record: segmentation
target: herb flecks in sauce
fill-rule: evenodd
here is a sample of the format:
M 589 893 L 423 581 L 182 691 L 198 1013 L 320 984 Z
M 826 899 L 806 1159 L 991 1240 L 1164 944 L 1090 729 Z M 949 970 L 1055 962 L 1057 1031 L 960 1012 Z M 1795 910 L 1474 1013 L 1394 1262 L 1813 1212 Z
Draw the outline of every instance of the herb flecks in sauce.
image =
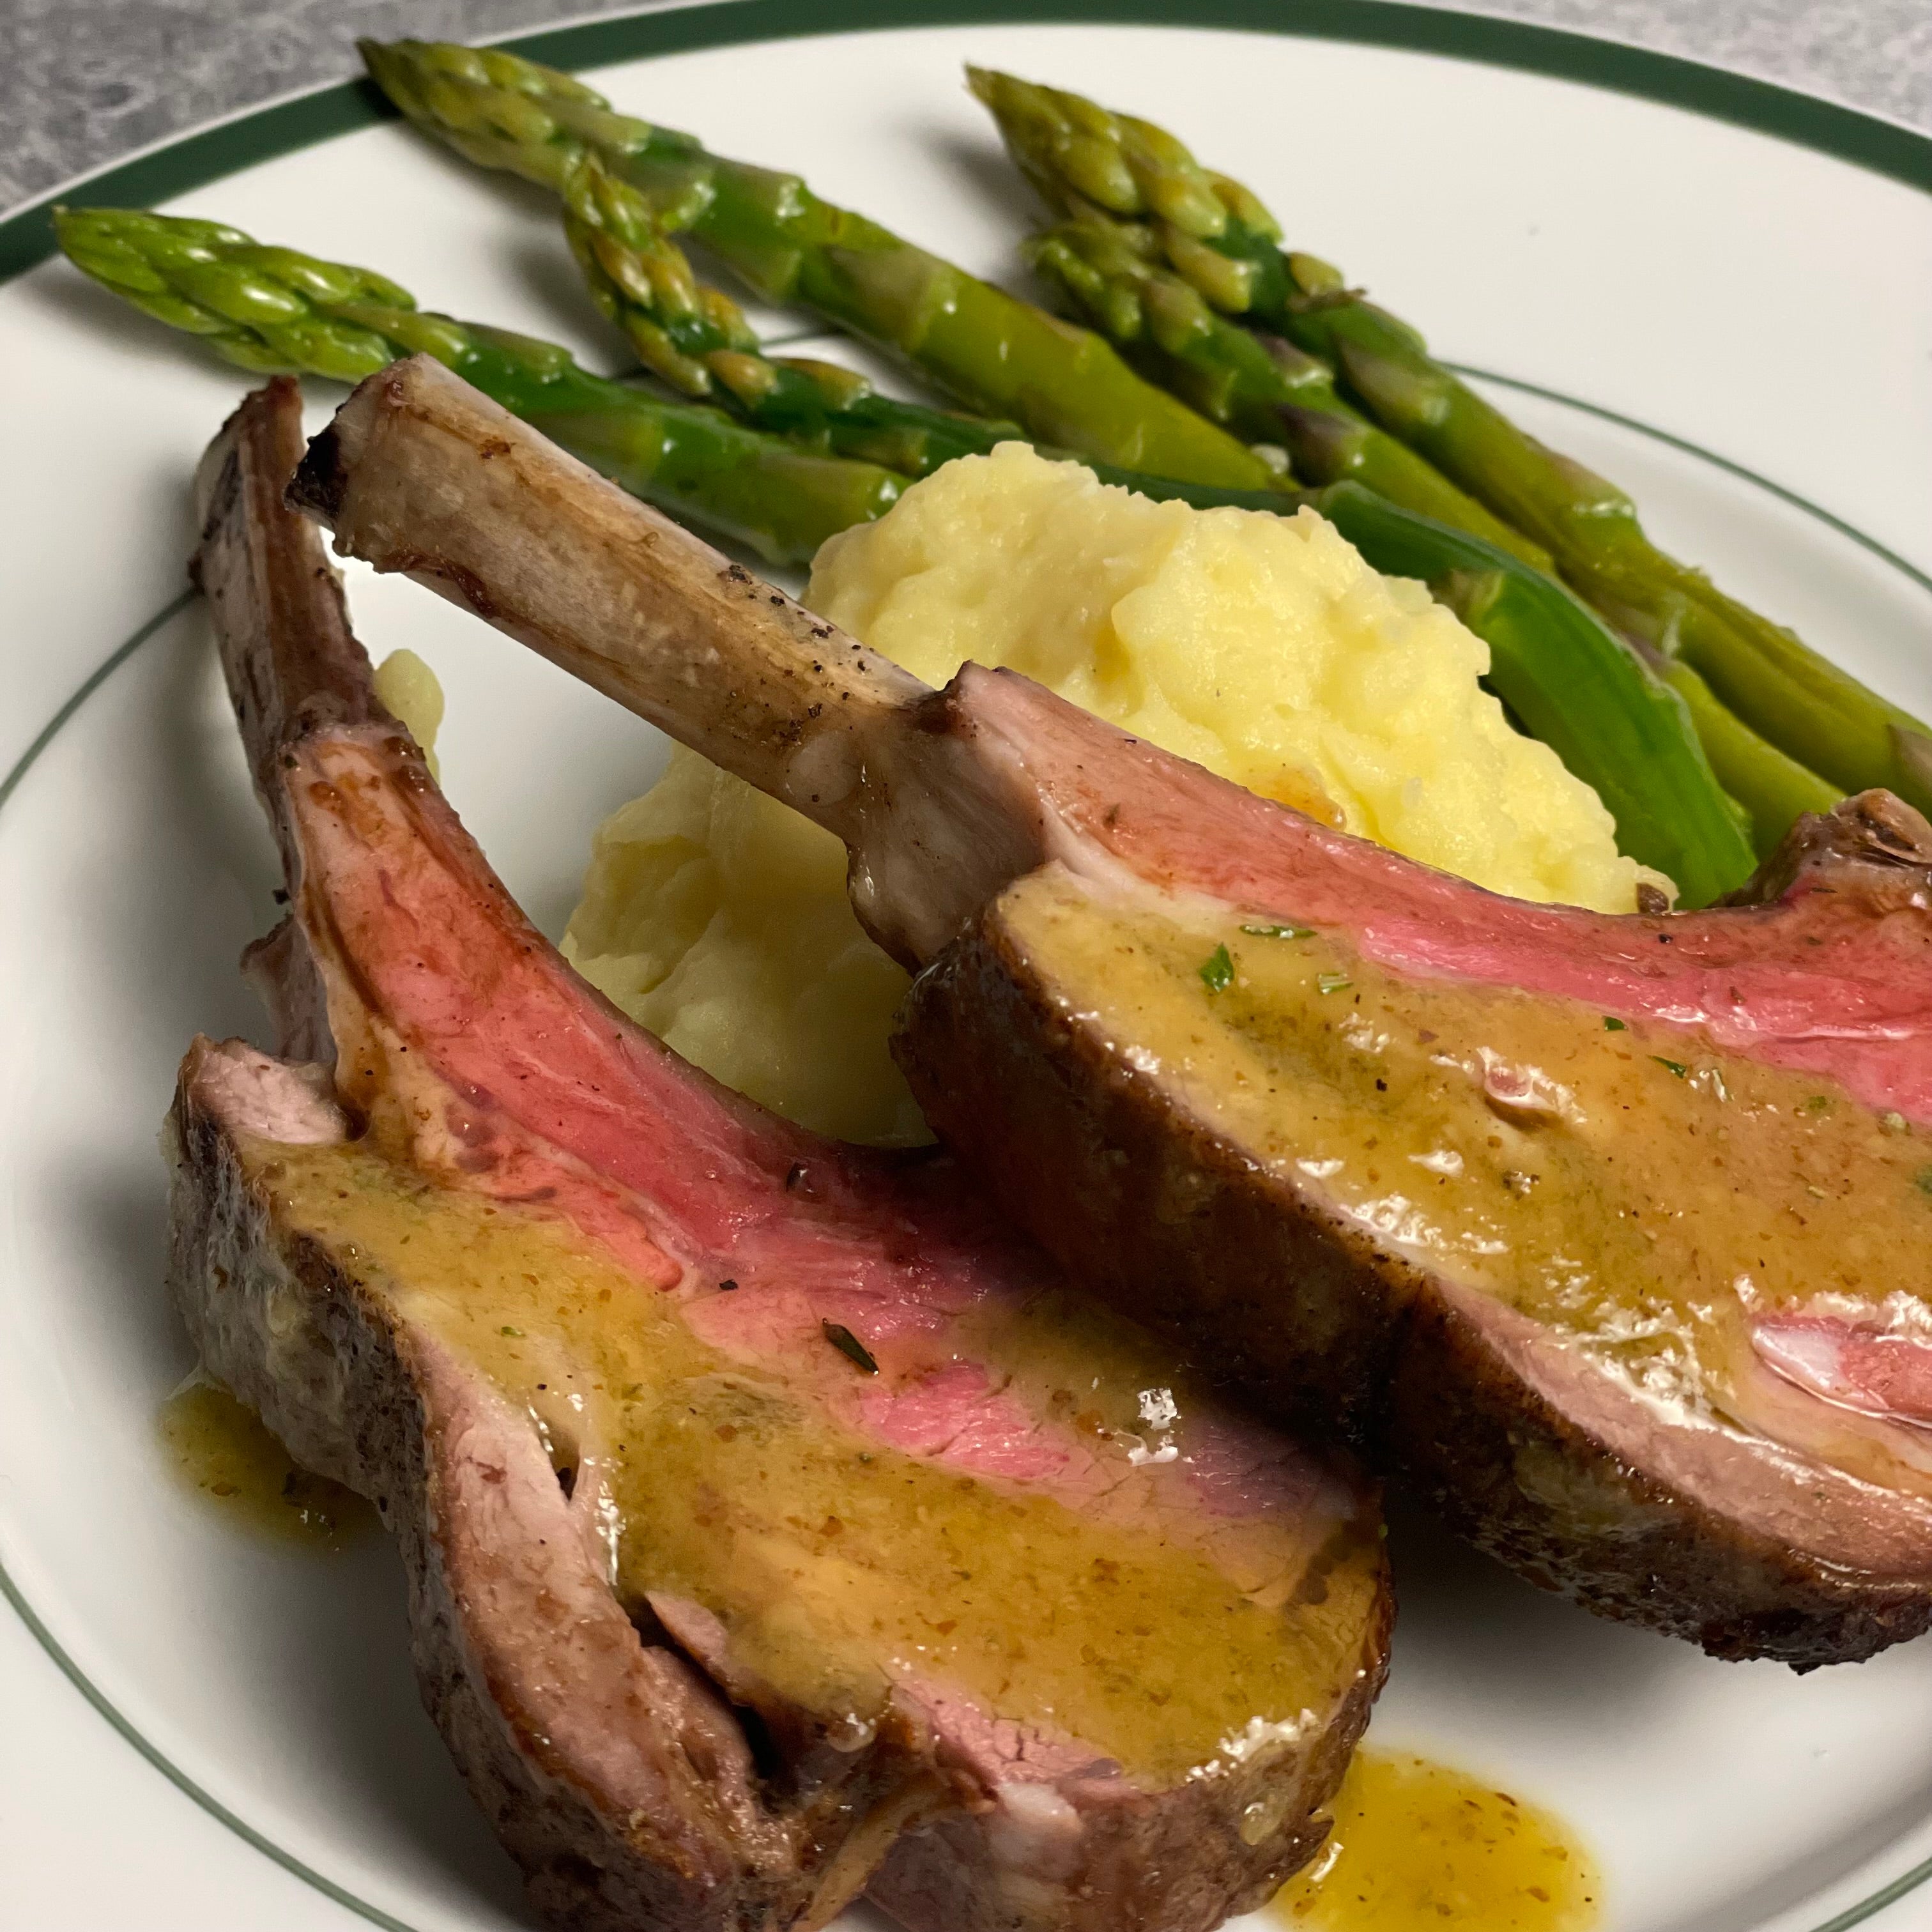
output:
M 1600 1918 L 1601 1883 L 1590 1856 L 1558 1820 L 1520 1798 L 1418 1757 L 1367 1750 L 1358 1752 L 1331 1807 L 1334 1828 L 1313 1863 L 1277 1894 L 1274 1912 L 1290 1927 L 1317 1932 L 1586 1932 Z
M 1635 1018 L 1607 1029 L 1600 1010 L 1561 998 L 1388 971 L 1327 933 L 1290 946 L 1245 945 L 1238 980 L 1204 1007 L 1192 974 L 1204 952 L 1239 930 L 1238 916 L 1137 896 L 1113 903 L 1040 874 L 1010 887 L 1000 902 L 1002 922 L 1050 980 L 1079 986 L 1096 1036 L 1134 1042 L 1147 1070 L 1160 1070 L 1197 1116 L 1352 1221 L 1432 1268 L 1573 1336 L 1649 1394 L 1720 1414 L 1752 1364 L 1748 1322 L 1768 1312 L 1814 1304 L 1856 1313 L 1932 1280 L 1932 1232 L 1918 1175 L 1932 1168 L 1928 1136 L 1797 1073 L 1716 1051 L 1696 1034 Z M 1845 1462 L 1876 1479 L 1932 1488 L 1932 1480 L 1864 1438 L 1845 1447 Z
M 867 1375 L 878 1375 L 878 1366 L 875 1358 L 850 1330 L 842 1324 L 824 1319 L 820 1324 L 826 1340 Z
M 1161 1351 L 1099 1309 L 1057 1292 L 968 1315 L 950 1334 L 947 1350 L 982 1362 L 994 1385 L 1027 1389 L 1030 1413 L 1055 1412 L 1118 1461 L 1114 1490 L 1077 1514 L 1052 1496 L 901 1453 L 842 1424 L 830 1404 L 839 1392 L 883 1389 L 840 1360 L 814 1336 L 813 1360 L 784 1376 L 713 1348 L 693 1330 L 684 1294 L 644 1288 L 560 1220 L 431 1183 L 363 1143 L 318 1148 L 249 1143 L 243 1153 L 285 1226 L 309 1229 L 341 1266 L 483 1372 L 542 1426 L 557 1466 L 578 1469 L 572 1506 L 584 1506 L 588 1480 L 604 1485 L 616 1592 L 629 1604 L 653 1592 L 693 1598 L 721 1618 L 737 1662 L 794 1702 L 849 1730 L 876 1718 L 896 1678 L 960 1686 L 1004 1718 L 1078 1737 L 1134 1774 L 1165 1782 L 1218 1760 L 1256 1724 L 1292 1725 L 1312 1704 L 1322 1715 L 1351 1682 L 1381 1563 L 1371 1519 L 1351 1540 L 1332 1517 L 1215 1519 L 1213 1560 L 1132 1501 L 1144 1485 L 1174 1480 L 1150 1440 L 1188 1451 L 1190 1401 Z M 1316 1552 L 1305 1540 L 1336 1538 L 1321 1604 L 1291 1600 Z

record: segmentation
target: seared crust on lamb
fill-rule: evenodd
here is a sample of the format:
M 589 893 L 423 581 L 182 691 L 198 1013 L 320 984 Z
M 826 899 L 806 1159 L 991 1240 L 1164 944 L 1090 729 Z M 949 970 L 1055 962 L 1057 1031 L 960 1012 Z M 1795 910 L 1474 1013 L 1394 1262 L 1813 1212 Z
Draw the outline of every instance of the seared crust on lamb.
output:
M 245 1138 L 304 1144 L 345 1138 L 349 1127 L 319 1070 L 272 1060 L 241 1042 L 199 1040 L 184 1060 L 166 1137 L 172 1172 L 170 1285 L 206 1367 L 264 1418 L 300 1462 L 374 1499 L 398 1543 L 407 1575 L 412 1654 L 424 1699 L 473 1796 L 524 1873 L 533 1904 L 553 1922 L 607 1932 L 819 1925 L 848 1901 L 902 1826 L 950 1794 L 923 1758 L 929 1742 L 901 1730 L 845 1762 L 846 1777 L 795 1807 L 776 1806 L 730 1703 L 677 1649 L 643 1642 L 596 1564 L 592 1497 L 566 1498 L 528 1420 L 431 1336 L 400 1321 L 383 1281 L 352 1271 L 277 1209 L 272 1184 L 245 1168 L 237 1143 Z
M 863 1888 L 918 1932 L 1199 1932 L 1260 1901 L 1309 1857 L 1384 1671 L 1390 1614 L 1374 1496 L 1349 1472 L 1182 1391 L 1177 1450 L 1142 1459 L 1070 1417 L 1019 1372 L 992 1377 L 1030 1310 L 1065 1294 L 1042 1254 L 1000 1223 L 944 1156 L 883 1155 L 820 1141 L 718 1088 L 602 1001 L 524 920 L 439 794 L 416 747 L 378 704 L 314 530 L 281 508 L 280 487 L 299 448 L 298 398 L 284 381 L 244 404 L 202 465 L 199 560 L 255 782 L 282 845 L 291 916 L 249 959 L 297 1064 L 234 1042 L 190 1049 L 171 1118 L 172 1290 L 208 1365 L 312 1466 L 374 1498 L 402 1546 L 422 1690 L 464 1778 L 554 1924 L 733 1932 L 817 1926 Z M 487 1366 L 466 1313 L 512 1221 L 568 1270 L 593 1269 L 623 1330 L 676 1310 L 710 1366 L 700 1378 L 820 1419 L 857 1462 L 916 1456 L 960 1490 L 1042 1498 L 1040 1553 L 1088 1516 L 1166 1586 L 1196 1576 L 1274 1646 L 1309 1630 L 1306 1709 L 1261 1716 L 1178 1773 L 1152 1772 L 895 1655 L 879 1659 L 885 1702 L 862 1721 L 775 1688 L 737 1630 L 695 1592 L 626 1581 L 614 1442 L 596 1406 L 562 1412 L 580 1439 L 560 1448 L 531 1389 Z M 292 1173 L 360 1160 L 410 1219 L 346 1232 L 346 1165 L 306 1196 Z M 870 1377 L 825 1341 L 854 1307 L 878 1318 Z M 1114 1348 L 1124 1325 L 1092 1310 L 1082 1348 Z M 720 1499 L 692 1494 L 686 1519 L 710 1526 Z

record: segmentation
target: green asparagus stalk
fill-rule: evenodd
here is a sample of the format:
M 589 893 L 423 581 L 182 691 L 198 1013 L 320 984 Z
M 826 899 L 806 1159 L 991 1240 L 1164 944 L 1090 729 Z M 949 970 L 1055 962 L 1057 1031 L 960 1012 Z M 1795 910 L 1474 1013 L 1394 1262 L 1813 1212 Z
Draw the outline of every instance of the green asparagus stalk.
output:
M 660 403 L 584 371 L 556 346 L 417 311 L 409 294 L 381 276 L 259 244 L 220 224 L 124 211 L 61 210 L 56 222 L 62 248 L 88 272 L 148 314 L 205 338 L 217 351 L 250 370 L 301 370 L 354 382 L 403 353 L 428 352 L 628 488 L 679 515 L 734 531 L 783 560 L 803 561 L 826 535 L 880 513 L 898 492 L 899 478 L 860 464 L 807 455 L 702 408 Z M 1469 622 L 1492 649 L 1492 681 L 1502 697 L 1611 807 L 1624 850 L 1676 880 L 1685 904 L 1700 904 L 1742 882 L 1751 860 L 1676 700 L 1662 692 L 1594 618 L 1557 586 L 1505 553 L 1385 502 L 1357 485 L 1341 483 L 1310 497 L 1377 568 L 1437 582 L 1488 572 L 1498 588 L 1469 602 Z M 1300 501 L 1277 492 L 1210 488 L 1094 464 L 1103 479 L 1158 497 L 1280 512 Z
M 611 172 L 595 149 L 586 148 L 562 178 L 566 232 L 594 301 L 628 337 L 646 369 L 688 397 L 713 400 L 753 426 L 803 446 L 878 464 L 911 477 L 923 476 L 958 455 L 986 453 L 1003 441 L 1024 439 L 1018 424 L 953 412 L 882 395 L 859 373 L 819 360 L 766 357 L 741 309 L 721 291 L 698 283 L 682 249 L 658 227 L 641 194 Z
M 1708 791 L 1720 789 L 1726 818 L 1741 811 L 1750 852 L 1768 858 L 1801 813 L 1829 812 L 1842 794 L 1757 735 L 1722 706 L 1689 665 L 1654 652 L 1640 653 L 1558 580 L 1520 560 L 1500 566 L 1492 547 L 1459 530 L 1441 532 L 1390 514 L 1386 502 L 1353 484 L 1315 491 L 1311 499 L 1375 568 L 1388 574 L 1417 576 L 1492 648 L 1491 684 L 1529 733 L 1552 746 L 1572 771 L 1586 775 L 1618 821 L 1622 848 L 1678 880 L 1688 906 L 1741 885 L 1750 868 L 1745 844 L 1721 832 Z M 1660 856 L 1676 838 L 1685 842 L 1672 860 Z M 1686 743 L 1700 749 L 1695 762 L 1682 756 Z
M 1442 532 L 1347 490 L 1322 499 L 1376 568 L 1432 578 L 1438 593 L 1492 644 L 1495 681 L 1572 767 L 1588 775 L 1646 860 L 1700 895 L 1731 889 L 1750 871 L 1749 858 L 1712 777 L 1686 750 L 1683 706 L 1644 675 L 1594 617 L 1557 585 L 1530 580 L 1550 560 L 1337 398 L 1326 367 L 1281 344 L 1279 360 L 1251 333 L 1214 315 L 1191 286 L 1158 266 L 1135 276 L 1107 253 L 1109 237 L 1135 232 L 1126 224 L 1093 223 L 1093 238 L 1067 236 L 1063 245 L 1108 267 L 1100 301 L 1142 304 L 1150 327 L 1185 352 L 1198 342 L 1208 350 L 1196 365 L 1213 381 L 1217 354 L 1241 376 L 1256 357 L 1269 378 L 1288 382 L 1372 453 L 1369 461 L 1315 472 L 1325 481 L 1352 480 L 1526 560 L 1532 571 L 1498 576 L 1480 552 L 1445 548 Z M 567 227 L 600 307 L 632 334 L 650 367 L 693 394 L 708 393 L 706 376 L 740 397 L 752 421 L 796 439 L 840 434 L 838 420 L 748 370 L 756 338 L 734 304 L 695 284 L 682 253 L 656 230 L 637 191 L 610 173 L 593 152 L 574 166 L 564 182 Z M 1186 489 L 1167 480 L 1095 463 L 1106 479 L 1153 496 L 1281 508 L 1274 494 Z M 980 435 L 942 448 L 938 461 L 1020 434 L 1016 427 L 939 416 L 941 434 L 959 425 Z M 1636 798 L 1619 759 L 1640 755 L 1670 774 Z M 931 444 L 922 440 L 893 466 L 918 475 L 938 466 Z M 1798 809 L 1823 809 L 1836 795 L 1816 787 L 1777 821 L 1773 843 Z M 885 402 L 921 440 L 926 412 L 917 405 Z M 1226 384 L 1216 394 L 1190 398 L 1222 420 Z M 1270 427 L 1258 405 L 1241 430 L 1261 436 Z M 1659 803 L 1668 802 L 1668 832 L 1656 825 Z M 1134 332 L 1107 326 L 1113 340 Z M 1298 357 L 1308 372 L 1288 375 Z
M 58 245 L 82 271 L 155 319 L 203 338 L 218 354 L 250 370 L 307 372 L 353 383 L 400 357 L 426 352 L 635 495 L 745 544 L 770 562 L 806 562 L 828 535 L 881 514 L 899 495 L 905 479 L 874 464 L 814 454 L 740 425 L 713 409 L 666 403 L 586 370 L 557 345 L 418 310 L 409 292 L 376 273 L 256 243 L 240 231 L 214 223 L 124 209 L 56 209 Z
M 560 193 L 587 149 L 640 195 L 662 233 L 686 233 L 729 266 L 764 300 L 805 304 L 912 365 L 968 410 L 1016 420 L 1036 440 L 1117 464 L 1207 484 L 1265 489 L 1276 479 L 1272 466 L 1234 437 L 1136 374 L 1107 343 L 961 271 L 861 216 L 819 200 L 800 178 L 711 155 L 692 136 L 614 112 L 602 96 L 570 77 L 503 52 L 412 41 L 363 42 L 361 50 L 376 82 L 413 123 L 483 166 L 507 170 Z
M 1138 368 L 1249 442 L 1283 441 L 1296 475 L 1317 484 L 1351 479 L 1408 508 L 1479 536 L 1546 572 L 1555 568 L 1547 553 L 1500 520 L 1340 396 L 1329 365 L 1281 338 L 1264 338 L 1219 314 L 1196 287 L 1168 267 L 1150 226 L 1112 219 L 1095 212 L 1078 215 L 1036 236 L 1025 250 L 1030 264 Z
M 1759 736 L 1718 701 L 1704 680 L 1685 662 L 1653 653 L 1656 674 L 1682 697 L 1717 780 L 1746 812 L 1750 818 L 1754 844 L 1760 858 L 1768 858 L 1801 814 L 1826 812 L 1840 800 L 1838 790 Z
M 1387 500 L 1505 550 L 1546 576 L 1556 571 L 1550 554 L 1505 524 L 1339 397 L 1328 365 L 1282 340 L 1264 338 L 1220 316 L 1193 286 L 1168 269 L 1146 225 L 1090 215 L 1058 224 L 1035 238 L 1028 252 L 1036 268 L 1065 290 L 1129 357 L 1210 416 L 1258 439 L 1272 414 L 1298 475 L 1317 484 L 1351 480 Z M 1689 664 L 1650 650 L 1650 668 L 1682 694 L 1720 783 L 1748 812 L 1760 855 L 1768 854 L 1801 812 L 1828 810 L 1841 794 L 1730 714 Z M 1466 595 L 1443 593 L 1463 572 L 1436 573 L 1432 585 L 1468 622 L 1475 614 Z M 1517 580 L 1511 579 L 1506 604 L 1495 621 L 1502 628 L 1526 607 Z M 1411 567 L 1371 557 L 1376 567 L 1400 574 Z M 1483 572 L 1471 584 L 1497 581 Z M 1574 622 L 1574 609 L 1557 620 Z
M 1811 650 L 1792 634 L 1719 592 L 1706 576 L 1652 545 L 1623 492 L 1523 432 L 1429 353 L 1418 332 L 1348 289 L 1340 272 L 1316 257 L 1281 248 L 1280 229 L 1254 196 L 1240 184 L 1203 169 L 1171 134 L 1073 96 L 995 74 L 974 73 L 974 88 L 996 116 L 1011 152 L 1050 206 L 1064 214 L 1089 208 L 1146 224 L 1164 261 L 1217 310 L 1281 335 L 1334 368 L 1378 422 L 1514 527 L 1547 549 L 1570 584 L 1611 622 L 1685 664 L 1705 681 L 1711 697 L 1789 757 L 1846 789 L 1885 785 L 1922 810 L 1932 810 L 1932 732 Z

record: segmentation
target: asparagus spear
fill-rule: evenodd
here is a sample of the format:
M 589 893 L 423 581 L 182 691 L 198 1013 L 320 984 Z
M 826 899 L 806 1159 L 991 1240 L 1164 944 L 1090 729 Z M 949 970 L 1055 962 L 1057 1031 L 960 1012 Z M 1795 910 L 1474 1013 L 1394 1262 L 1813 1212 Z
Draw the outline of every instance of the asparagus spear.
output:
M 1028 251 L 1036 268 L 1062 286 L 1124 352 L 1217 420 L 1230 420 L 1240 433 L 1260 436 L 1268 412 L 1277 420 L 1298 473 L 1317 484 L 1351 480 L 1390 501 L 1507 550 L 1545 575 L 1556 572 L 1550 554 L 1495 518 L 1402 444 L 1369 422 L 1336 394 L 1328 365 L 1280 338 L 1265 338 L 1220 316 L 1192 286 L 1168 269 L 1147 226 L 1090 214 L 1059 224 L 1034 238 Z M 1690 664 L 1652 649 L 1646 656 L 1652 669 L 1682 694 L 1719 782 L 1748 812 L 1757 852 L 1767 856 L 1801 812 L 1828 811 L 1841 794 L 1728 712 Z M 1480 586 L 1502 581 L 1484 572 L 1453 593 L 1445 589 L 1466 572 L 1433 572 L 1431 586 L 1500 652 L 1508 647 L 1502 635 L 1529 607 L 1516 578 L 1490 626 Z M 1352 538 L 1378 569 L 1410 574 L 1413 562 L 1391 561 L 1372 534 Z M 1560 624 L 1574 623 L 1574 613 L 1546 601 L 1538 607 Z M 1598 786 L 1608 803 L 1618 785 L 1608 780 Z M 1544 716 L 1534 704 L 1518 715 Z
M 1263 458 L 1135 374 L 1106 341 L 972 277 L 861 216 L 819 200 L 799 178 L 712 156 L 691 136 L 614 112 L 602 97 L 572 78 L 502 51 L 410 41 L 360 44 L 371 76 L 412 122 L 482 165 L 508 170 L 560 192 L 586 148 L 640 195 L 662 232 L 687 232 L 732 268 L 765 300 L 804 303 L 911 364 L 967 409 L 1018 421 L 1034 437 L 1100 460 L 1192 481 L 1256 489 L 1269 488 L 1276 473 Z
M 1264 338 L 1220 315 L 1195 286 L 1167 267 L 1153 231 L 1146 224 L 1115 220 L 1093 211 L 1060 224 L 1034 238 L 1026 250 L 1029 262 L 1138 366 L 1209 416 L 1252 442 L 1282 439 L 1297 474 L 1318 484 L 1349 478 L 1410 509 L 1474 534 L 1546 572 L 1554 568 L 1548 554 L 1502 521 L 1340 397 L 1329 365 L 1282 338 Z
M 418 310 L 408 292 L 375 273 L 259 244 L 240 231 L 214 223 L 126 209 L 56 209 L 55 225 L 60 247 L 84 272 L 152 316 L 202 337 L 225 358 L 254 371 L 305 371 L 352 383 L 400 357 L 426 352 L 635 495 L 743 543 L 771 562 L 807 562 L 826 536 L 881 514 L 899 495 L 905 479 L 878 465 L 813 454 L 738 424 L 715 410 L 664 402 L 586 370 L 557 345 Z
M 1595 786 L 1618 821 L 1625 848 L 1674 878 L 1698 901 L 1742 882 L 1750 862 L 1709 772 L 1685 752 L 1684 708 L 1628 659 L 1594 617 L 1555 584 L 1532 584 L 1529 572 L 1498 576 L 1480 553 L 1456 550 L 1413 517 L 1388 516 L 1352 490 L 1313 500 L 1348 523 L 1348 533 L 1375 568 L 1425 577 L 1492 646 L 1495 682 L 1526 723 Z M 838 416 L 815 407 L 816 390 L 796 400 L 753 356 L 756 338 L 734 304 L 695 284 L 682 253 L 657 230 L 640 196 L 589 151 L 567 170 L 562 184 L 572 244 L 602 308 L 632 333 L 648 364 L 666 380 L 704 394 L 712 375 L 760 427 L 856 452 Z M 1338 399 L 1326 367 L 1282 343 L 1271 352 L 1252 334 L 1214 315 L 1191 286 L 1157 266 L 1114 258 L 1110 238 L 1134 233 L 1127 225 L 1093 221 L 1091 237 L 1054 232 L 1077 262 L 1106 271 L 1094 295 L 1100 305 L 1136 304 L 1150 334 L 1174 346 L 1177 367 L 1193 352 L 1209 393 L 1190 398 L 1224 420 L 1228 369 L 1254 398 L 1269 380 L 1312 402 L 1306 412 L 1276 406 L 1330 424 L 1367 458 L 1313 471 L 1323 482 L 1352 477 L 1421 515 L 1465 530 L 1547 572 L 1550 560 Z M 964 430 L 950 446 L 926 435 L 920 406 L 878 400 L 916 442 L 893 466 L 922 475 L 940 461 L 1020 434 L 1015 427 L 938 415 L 940 435 Z M 1281 508 L 1273 494 L 1185 488 L 1167 480 L 1095 462 L 1103 478 L 1152 496 Z M 1800 809 L 1826 809 L 1837 795 L 1816 784 L 1781 816 L 1783 796 L 1774 799 L 1772 844 Z M 1634 795 L 1629 758 L 1661 762 L 1666 774 Z M 1259 401 L 1239 428 L 1259 437 L 1270 428 Z M 1113 340 L 1138 336 L 1114 315 L 1102 320 Z M 848 373 L 817 365 L 826 388 Z M 1781 771 L 1788 763 L 1766 746 L 1762 753 Z M 1748 759 L 1732 759 L 1742 778 L 1753 777 Z M 1451 596 L 1450 586 L 1468 584 L 1481 592 Z
M 820 360 L 766 357 L 741 309 L 721 291 L 698 283 L 683 252 L 657 225 L 641 194 L 610 172 L 595 149 L 586 148 L 566 172 L 562 182 L 566 234 L 594 301 L 628 336 L 646 368 L 691 398 L 712 400 L 754 426 L 802 446 L 880 464 L 911 477 L 922 476 L 958 455 L 984 452 L 1024 434 L 1016 423 L 962 415 L 882 395 L 858 373 Z
M 1171 134 L 1066 93 L 974 70 L 973 88 L 993 112 L 1016 159 L 1050 206 L 1064 214 L 1089 206 L 1147 224 L 1164 260 L 1217 309 L 1279 334 L 1334 367 L 1377 420 L 1503 519 L 1546 548 L 1574 587 L 1613 622 L 1688 664 L 1723 705 L 1790 757 L 1848 790 L 1882 784 L 1923 810 L 1932 810 L 1932 732 L 1811 650 L 1792 634 L 1718 591 L 1705 576 L 1651 544 L 1629 498 L 1612 485 L 1527 435 L 1430 355 L 1417 332 L 1348 289 L 1340 272 L 1315 256 L 1282 248 L 1279 227 L 1254 196 L 1238 184 L 1204 170 Z
M 403 353 L 427 351 L 637 493 L 679 514 L 746 534 L 772 556 L 802 561 L 825 535 L 880 513 L 896 494 L 900 479 L 854 462 L 806 456 L 704 409 L 663 404 L 584 371 L 556 346 L 416 311 L 407 292 L 376 274 L 260 245 L 220 224 L 124 211 L 60 210 L 56 224 L 62 247 L 87 272 L 158 319 L 205 337 L 217 350 L 249 369 L 301 369 L 353 382 Z M 1502 588 L 1471 606 L 1471 625 L 1491 644 L 1496 688 L 1613 810 L 1624 850 L 1676 880 L 1685 904 L 1700 904 L 1742 882 L 1750 859 L 1679 706 L 1568 594 L 1513 557 L 1343 484 L 1312 496 L 1376 567 L 1444 583 L 1456 572 L 1491 572 Z M 1275 512 L 1299 501 L 1276 491 L 1216 489 L 1095 464 L 1102 478 L 1155 496 Z
M 1768 857 L 1800 814 L 1828 812 L 1843 796 L 1833 787 L 1758 735 L 1718 701 L 1708 686 L 1687 662 L 1653 653 L 1657 674 L 1682 697 L 1718 782 L 1744 808 L 1751 820 L 1753 842 L 1760 859 Z

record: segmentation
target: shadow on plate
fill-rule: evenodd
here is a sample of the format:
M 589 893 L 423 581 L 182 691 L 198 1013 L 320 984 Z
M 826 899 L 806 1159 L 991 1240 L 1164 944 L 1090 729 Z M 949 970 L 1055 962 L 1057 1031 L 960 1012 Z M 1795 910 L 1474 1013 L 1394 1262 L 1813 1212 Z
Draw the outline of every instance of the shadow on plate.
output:
M 1002 231 L 1012 236 L 1016 245 L 1020 238 L 1030 234 L 1047 218 L 1046 209 L 996 137 L 947 132 L 935 136 L 928 127 L 914 125 L 913 136 L 932 148 L 965 194 L 996 218 Z M 1024 275 L 1016 260 L 1015 274 Z
M 218 368 L 224 366 L 199 339 L 167 327 L 138 311 L 58 257 L 45 274 L 35 274 L 19 285 L 19 298 L 43 311 L 62 331 L 80 334 L 118 355 L 132 355 L 152 365 L 190 367 L 205 375 L 212 364 Z M 248 380 L 245 371 L 235 370 L 237 381 Z
M 1527 1724 L 1574 1721 L 1579 1672 L 1587 1672 L 1595 1702 L 1616 1710 L 1623 1722 L 1640 1720 L 1646 1707 L 1669 1700 L 1681 1668 L 1695 1655 L 1676 1640 L 1600 1619 L 1525 1582 L 1460 1540 L 1412 1501 L 1393 1496 L 1387 1504 L 1390 1548 L 1399 1609 L 1396 1664 L 1423 1673 L 1452 1672 L 1463 1696 L 1510 1707 Z

